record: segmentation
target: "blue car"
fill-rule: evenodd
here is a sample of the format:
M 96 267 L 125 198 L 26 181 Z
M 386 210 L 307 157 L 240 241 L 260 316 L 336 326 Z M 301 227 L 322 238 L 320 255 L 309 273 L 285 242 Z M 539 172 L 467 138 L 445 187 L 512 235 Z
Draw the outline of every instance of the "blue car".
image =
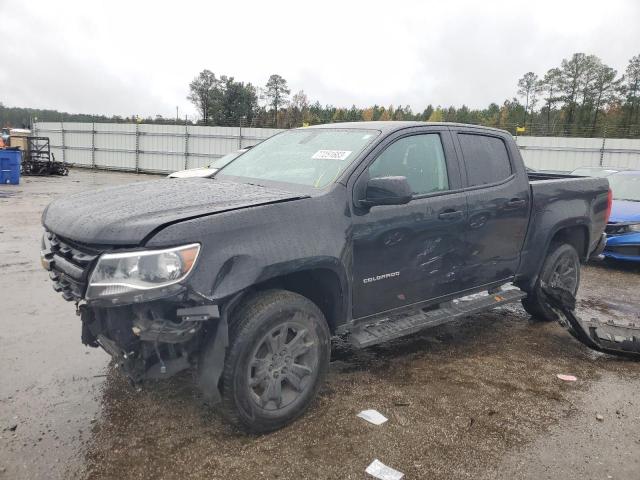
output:
M 634 171 L 623 171 L 612 175 L 608 177 L 613 196 L 613 203 L 609 222 L 606 228 L 607 240 L 603 255 L 607 258 L 627 261 L 640 262 L 640 170 Z

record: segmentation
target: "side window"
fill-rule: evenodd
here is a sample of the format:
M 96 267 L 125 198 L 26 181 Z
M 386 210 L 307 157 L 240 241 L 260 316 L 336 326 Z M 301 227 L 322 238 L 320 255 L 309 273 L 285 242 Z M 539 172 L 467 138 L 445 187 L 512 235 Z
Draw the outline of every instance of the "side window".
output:
M 440 191 L 449 190 L 449 185 L 445 157 L 439 134 L 423 134 L 401 138 L 385 149 L 381 154 L 369 167 L 369 174 L 371 178 L 391 176 L 406 176 L 414 194 L 422 194 Z
M 509 177 L 512 173 L 512 169 L 505 143 L 503 140 L 497 137 L 473 134 L 463 134 L 458 134 L 467 173 L 469 186 L 475 186 L 489 184 L 501 181 Z

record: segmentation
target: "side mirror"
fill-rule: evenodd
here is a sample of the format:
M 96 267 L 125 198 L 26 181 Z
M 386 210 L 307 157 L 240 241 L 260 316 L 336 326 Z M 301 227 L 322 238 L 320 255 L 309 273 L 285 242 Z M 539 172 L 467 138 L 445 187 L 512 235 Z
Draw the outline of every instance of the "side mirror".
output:
M 361 201 L 362 205 L 368 207 L 379 205 L 400 205 L 408 203 L 412 198 L 412 190 L 405 176 L 390 176 L 386 177 L 371 178 L 366 184 L 365 199 Z

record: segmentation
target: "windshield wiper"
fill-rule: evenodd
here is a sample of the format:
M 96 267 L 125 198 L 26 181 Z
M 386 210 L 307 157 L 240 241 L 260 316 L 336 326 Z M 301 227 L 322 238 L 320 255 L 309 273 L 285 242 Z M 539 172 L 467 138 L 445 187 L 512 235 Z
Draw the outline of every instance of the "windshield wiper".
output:
M 636 202 L 640 202 L 640 199 L 621 198 L 620 198 L 614 198 L 614 200 L 627 201 Z

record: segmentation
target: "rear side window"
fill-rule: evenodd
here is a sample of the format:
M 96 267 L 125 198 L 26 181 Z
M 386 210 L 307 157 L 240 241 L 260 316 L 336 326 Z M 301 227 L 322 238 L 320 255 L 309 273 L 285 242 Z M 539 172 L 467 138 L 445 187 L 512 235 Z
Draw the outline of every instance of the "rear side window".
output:
M 505 144 L 503 140 L 497 137 L 473 134 L 458 134 L 459 139 L 467 172 L 469 186 L 476 186 L 490 184 L 501 181 L 509 177 L 512 173 L 511 165 Z

